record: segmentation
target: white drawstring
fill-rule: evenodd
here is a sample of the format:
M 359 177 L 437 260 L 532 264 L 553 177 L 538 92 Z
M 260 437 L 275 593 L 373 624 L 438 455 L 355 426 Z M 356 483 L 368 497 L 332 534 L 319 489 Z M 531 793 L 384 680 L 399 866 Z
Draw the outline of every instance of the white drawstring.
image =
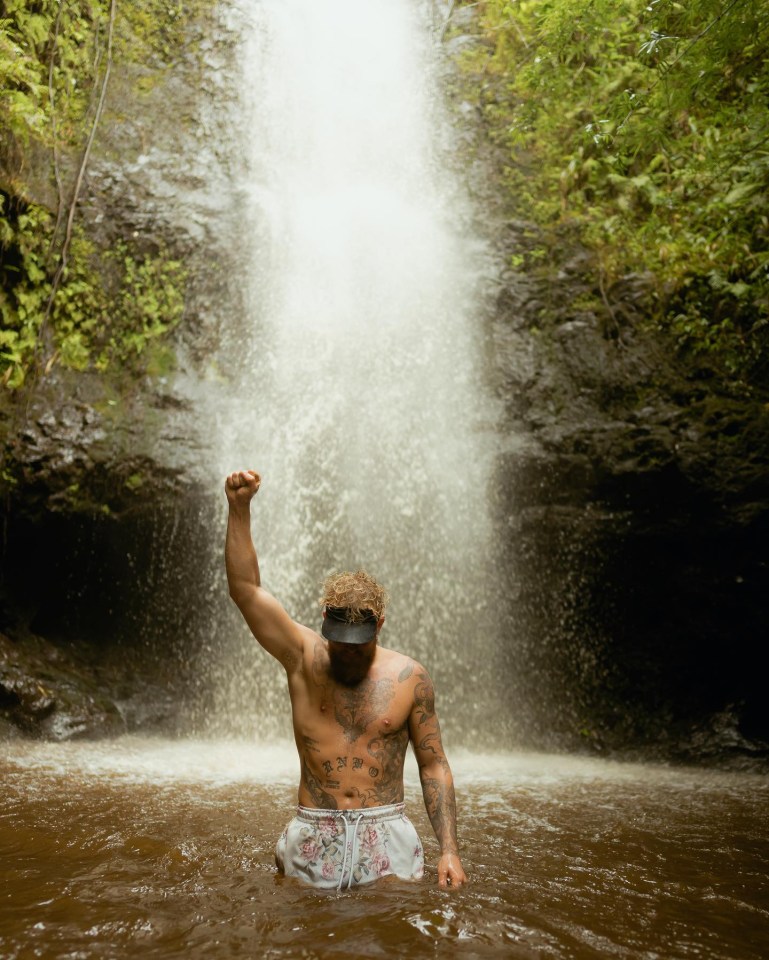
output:
M 351 855 L 350 859 L 349 876 L 346 890 L 350 890 L 353 877 L 353 871 L 355 863 L 355 848 L 357 837 L 358 826 L 363 818 L 363 814 L 359 814 L 353 826 L 342 811 L 340 814 L 345 824 L 344 856 L 337 891 L 341 891 L 347 859 L 348 847 L 349 845 Z M 352 836 L 351 843 L 348 837 L 348 828 L 352 827 Z
M 356 853 L 355 848 L 357 837 L 358 828 L 363 816 L 361 813 L 358 817 L 353 828 L 352 847 L 352 851 L 350 868 L 350 872 L 347 889 L 350 890 L 353 877 L 353 869 L 355 862 L 355 857 Z

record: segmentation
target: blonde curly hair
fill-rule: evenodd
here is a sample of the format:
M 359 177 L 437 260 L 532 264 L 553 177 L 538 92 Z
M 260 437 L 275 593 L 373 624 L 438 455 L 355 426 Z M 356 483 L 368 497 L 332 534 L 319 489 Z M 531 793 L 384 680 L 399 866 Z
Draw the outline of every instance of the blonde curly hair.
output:
M 378 619 L 384 616 L 385 608 L 389 598 L 385 589 L 372 577 L 361 569 L 356 572 L 343 572 L 328 577 L 323 584 L 323 593 L 319 602 L 322 607 L 330 606 L 349 609 L 352 615 L 350 622 L 361 622 L 364 618 L 362 611 L 372 610 Z

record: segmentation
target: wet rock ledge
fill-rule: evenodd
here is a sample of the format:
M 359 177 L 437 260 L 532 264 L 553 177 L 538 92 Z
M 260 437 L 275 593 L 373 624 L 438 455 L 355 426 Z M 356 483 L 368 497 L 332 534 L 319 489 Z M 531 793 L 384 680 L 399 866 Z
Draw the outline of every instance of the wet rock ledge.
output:
M 167 729 L 174 712 L 172 699 L 167 689 L 143 683 L 139 688 L 122 680 L 113 665 L 94 663 L 94 650 L 86 645 L 58 645 L 38 636 L 27 634 L 14 640 L 0 632 L 0 740 L 19 737 L 60 741 L 75 739 L 97 739 L 139 730 Z

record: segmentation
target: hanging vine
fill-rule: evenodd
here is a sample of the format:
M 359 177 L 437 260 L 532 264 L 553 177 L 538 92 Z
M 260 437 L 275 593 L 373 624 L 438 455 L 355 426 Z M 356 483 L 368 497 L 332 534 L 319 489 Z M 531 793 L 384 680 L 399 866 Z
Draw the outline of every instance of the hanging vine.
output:
M 84 178 L 96 133 L 104 108 L 113 59 L 113 51 L 114 29 L 117 5 L 115 0 L 111 0 L 107 30 L 108 37 L 107 41 L 106 64 L 99 88 L 98 102 L 79 165 L 69 205 L 64 238 L 59 255 L 59 262 L 53 275 L 49 297 L 38 335 L 38 347 L 45 348 L 45 335 L 52 312 L 57 292 L 66 271 L 73 234 L 75 216 Z M 54 166 L 57 170 L 55 126 L 55 104 L 51 97 L 51 113 L 53 134 Z M 61 216 L 61 188 L 59 188 L 59 203 L 57 207 L 57 218 L 52 237 L 54 244 Z M 43 357 L 45 369 L 49 369 L 57 354 L 54 350 L 47 358 Z M 55 29 L 50 63 L 52 63 L 59 29 Z M 55 25 L 60 24 L 61 2 Z M 60 185 L 60 177 L 57 171 L 57 185 Z

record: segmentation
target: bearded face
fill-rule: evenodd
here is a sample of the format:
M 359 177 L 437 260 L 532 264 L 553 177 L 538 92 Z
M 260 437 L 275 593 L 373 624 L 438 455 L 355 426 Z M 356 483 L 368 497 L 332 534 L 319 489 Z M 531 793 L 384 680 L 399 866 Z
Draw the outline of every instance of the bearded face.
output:
M 375 639 L 366 643 L 360 644 L 341 643 L 332 641 L 328 641 L 329 670 L 333 679 L 339 684 L 350 687 L 355 686 L 361 682 L 367 675 L 376 653 L 377 640 Z

